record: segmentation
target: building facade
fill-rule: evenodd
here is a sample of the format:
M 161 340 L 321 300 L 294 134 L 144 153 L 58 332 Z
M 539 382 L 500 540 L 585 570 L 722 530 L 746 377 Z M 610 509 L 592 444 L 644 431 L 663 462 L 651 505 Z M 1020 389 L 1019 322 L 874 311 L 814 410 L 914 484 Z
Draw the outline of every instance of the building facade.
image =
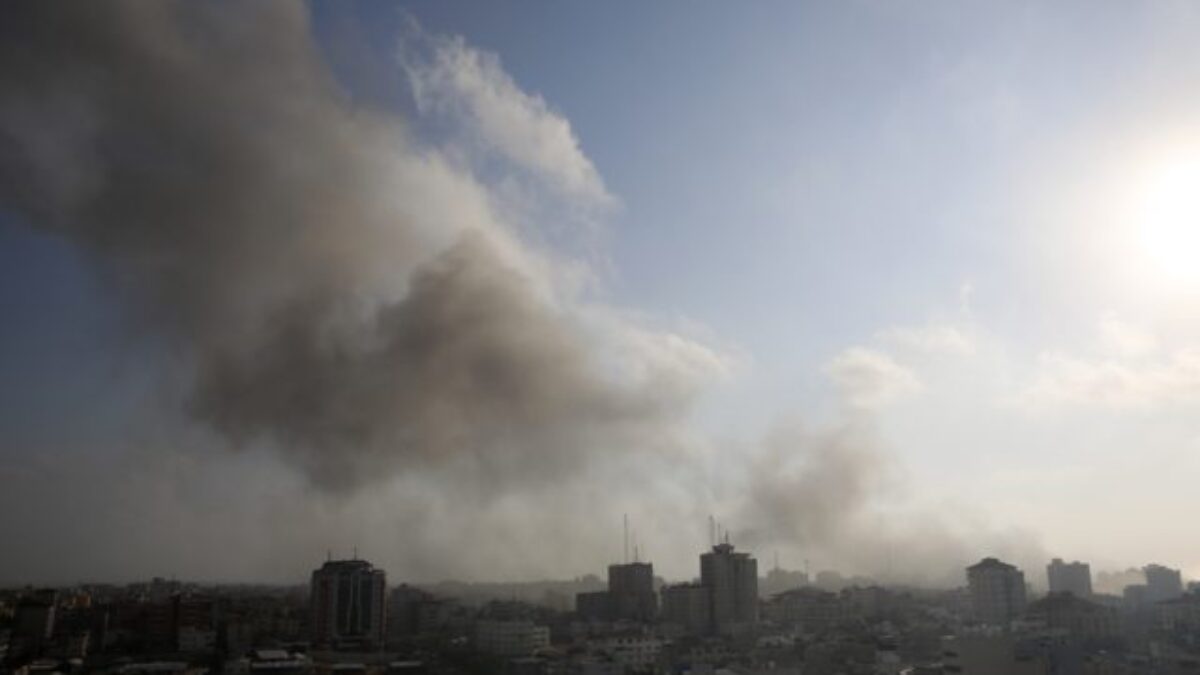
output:
M 1177 598 L 1183 594 L 1183 588 L 1180 571 L 1156 564 L 1150 564 L 1143 568 L 1146 578 L 1146 600 L 1151 603 L 1156 603 Z
M 1088 598 L 1093 594 L 1089 564 L 1077 561 L 1066 564 L 1062 559 L 1054 558 L 1047 567 L 1047 576 L 1050 593 L 1070 593 L 1079 598 Z
M 1001 626 L 1006 626 L 1024 612 L 1026 604 L 1026 594 L 1024 574 L 1014 566 L 989 557 L 966 569 L 972 608 L 975 617 L 979 622 Z
M 757 561 L 747 553 L 735 552 L 733 544 L 723 543 L 713 547 L 711 551 L 701 556 L 701 585 L 710 589 L 712 600 L 712 631 L 718 634 L 731 634 L 751 630 L 758 621 L 758 584 Z
M 608 592 L 610 596 L 610 609 L 614 619 L 647 622 L 654 621 L 658 611 L 658 604 L 653 582 L 653 567 L 651 563 L 634 562 L 634 563 L 610 565 L 608 569 Z
M 361 560 L 328 561 L 312 573 L 310 599 L 312 642 L 317 648 L 338 649 L 362 649 L 371 650 L 381 648 L 385 637 L 385 605 L 386 583 L 384 571 L 373 568 L 369 562 Z
M 710 588 L 692 582 L 662 587 L 662 620 L 667 623 L 674 624 L 682 628 L 685 633 L 693 635 L 710 634 L 712 625 L 711 604 L 712 606 Z
M 534 624 L 527 620 L 481 620 L 475 624 L 475 646 L 481 652 L 495 656 L 506 657 L 527 657 L 533 655 L 536 651 L 549 647 L 550 643 L 549 627 Z

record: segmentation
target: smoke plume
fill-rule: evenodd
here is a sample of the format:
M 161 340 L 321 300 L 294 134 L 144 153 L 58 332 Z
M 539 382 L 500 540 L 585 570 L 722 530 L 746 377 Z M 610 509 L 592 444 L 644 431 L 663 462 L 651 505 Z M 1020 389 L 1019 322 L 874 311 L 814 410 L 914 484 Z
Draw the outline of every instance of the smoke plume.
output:
M 322 488 L 340 491 L 413 467 L 467 458 L 515 477 L 569 467 L 588 451 L 634 446 L 685 408 L 693 360 L 626 348 L 622 336 L 671 345 L 629 324 L 607 333 L 588 328 L 590 308 L 560 282 L 554 257 L 521 244 L 486 185 L 461 163 L 410 138 L 396 113 L 359 106 L 335 82 L 314 44 L 303 3 L 24 3 L 9 7 L 0 38 L 0 195 L 4 205 L 32 224 L 76 244 L 123 299 L 131 327 L 166 341 L 190 371 L 187 411 L 237 446 L 263 444 L 276 448 Z M 539 175 L 553 174 L 559 160 L 574 192 L 604 193 L 565 121 L 505 80 L 492 90 L 510 127 L 526 113 L 534 141 L 545 128 L 551 139 L 531 160 Z M 431 83 L 436 68 L 468 67 L 467 89 L 499 71 L 495 63 L 461 58 L 466 48 L 454 41 L 460 58 L 435 60 L 421 75 Z M 636 366 L 614 369 L 606 362 L 611 352 Z M 469 99 L 476 120 L 489 102 Z

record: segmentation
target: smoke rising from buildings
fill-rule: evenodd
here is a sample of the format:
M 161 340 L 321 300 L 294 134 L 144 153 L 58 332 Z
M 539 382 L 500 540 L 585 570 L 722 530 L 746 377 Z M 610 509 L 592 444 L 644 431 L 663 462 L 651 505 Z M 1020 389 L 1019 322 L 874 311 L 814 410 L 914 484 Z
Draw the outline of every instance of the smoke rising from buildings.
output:
M 322 60 L 302 3 L 18 3 L 10 4 L 0 36 L 0 200 L 29 225 L 73 244 L 120 300 L 125 324 L 135 337 L 166 348 L 165 376 L 180 385 L 185 414 L 217 435 L 204 445 L 271 449 L 308 481 L 279 488 L 282 503 L 301 495 L 312 500 L 235 523 L 229 506 L 209 511 L 204 495 L 185 495 L 181 513 L 145 528 L 171 542 L 169 531 L 189 530 L 303 557 L 327 548 L 331 534 L 403 530 L 380 558 L 422 575 L 513 570 L 540 541 L 570 541 L 577 549 L 558 570 L 600 565 L 616 536 L 577 525 L 630 510 L 651 530 L 649 555 L 676 549 L 689 568 L 710 512 L 736 513 L 734 532 L 748 546 L 782 543 L 804 551 L 829 551 L 826 559 L 862 557 L 876 571 L 888 564 L 888 537 L 866 516 L 888 476 L 887 462 L 859 423 L 822 435 L 781 429 L 751 451 L 750 469 L 721 491 L 713 489 L 715 450 L 697 439 L 687 420 L 704 385 L 730 368 L 724 353 L 606 306 L 588 291 L 588 266 L 540 245 L 519 216 L 534 212 L 472 168 L 471 153 L 482 152 L 516 169 L 526 181 L 521 200 L 535 194 L 560 214 L 604 208 L 613 202 L 567 123 L 539 98 L 521 92 L 493 58 L 482 57 L 458 40 L 431 40 L 420 47 L 434 54 L 397 68 L 397 87 L 409 76 L 418 114 L 445 114 L 465 127 L 463 146 L 424 144 L 397 113 L 364 105 L 341 88 Z M 299 516 L 314 527 L 298 534 L 271 526 Z M 172 468 L 168 485 L 183 486 L 198 471 Z M 152 480 L 142 481 L 139 494 L 165 499 Z M 487 553 L 461 561 L 469 546 Z M 90 484 L 85 471 L 68 480 Z
M 673 417 L 690 390 L 667 386 L 674 363 L 642 362 L 642 376 L 624 377 L 610 373 L 595 339 L 583 326 L 587 309 L 557 287 L 552 261 L 521 245 L 501 218 L 488 187 L 436 149 L 418 147 L 396 115 L 356 105 L 328 73 L 310 37 L 305 7 L 297 3 L 230 4 L 118 3 L 103 8 L 25 3 L 4 28 L 4 91 L 0 106 L 4 202 L 33 224 L 77 244 L 125 300 L 129 321 L 163 339 L 192 367 L 188 411 L 238 445 L 263 442 L 277 448 L 322 488 L 342 491 L 406 468 L 465 455 L 518 477 L 563 468 L 585 449 L 627 447 L 643 432 Z M 550 141 L 566 149 L 536 155 L 538 172 L 554 172 L 554 158 L 561 157 L 576 189 L 592 175 L 564 120 L 552 118 Z

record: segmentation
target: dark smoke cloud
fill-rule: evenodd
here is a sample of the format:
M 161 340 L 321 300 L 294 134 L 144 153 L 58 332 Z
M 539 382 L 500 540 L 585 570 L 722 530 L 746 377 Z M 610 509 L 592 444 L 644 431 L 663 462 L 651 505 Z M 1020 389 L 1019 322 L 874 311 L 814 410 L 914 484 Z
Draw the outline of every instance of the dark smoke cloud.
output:
M 130 325 L 166 341 L 191 371 L 188 411 L 236 445 L 263 443 L 277 447 L 321 488 L 344 490 L 407 468 L 466 457 L 514 477 L 568 468 L 589 450 L 629 448 L 679 412 L 689 392 L 661 379 L 613 377 L 576 312 L 555 296 L 553 278 L 494 216 L 486 187 L 434 150 L 414 145 L 397 116 L 355 105 L 331 77 L 312 41 L 303 3 L 15 3 L 7 4 L 0 38 L 0 199 L 24 219 L 79 246 L 124 299 Z

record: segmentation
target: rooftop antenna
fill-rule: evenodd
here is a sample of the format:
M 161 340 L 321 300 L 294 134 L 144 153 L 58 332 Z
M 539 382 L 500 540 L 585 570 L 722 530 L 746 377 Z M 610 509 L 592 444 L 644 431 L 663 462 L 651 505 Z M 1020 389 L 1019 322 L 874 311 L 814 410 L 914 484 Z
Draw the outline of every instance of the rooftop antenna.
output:
M 356 545 L 353 549 L 353 560 L 357 561 L 358 559 L 358 550 Z
M 716 528 L 714 515 L 710 514 L 709 517 L 709 542 L 711 547 L 716 545 Z
M 624 514 L 623 518 L 624 536 L 624 544 L 623 563 L 628 564 L 629 560 L 629 538 L 628 519 L 628 515 Z

